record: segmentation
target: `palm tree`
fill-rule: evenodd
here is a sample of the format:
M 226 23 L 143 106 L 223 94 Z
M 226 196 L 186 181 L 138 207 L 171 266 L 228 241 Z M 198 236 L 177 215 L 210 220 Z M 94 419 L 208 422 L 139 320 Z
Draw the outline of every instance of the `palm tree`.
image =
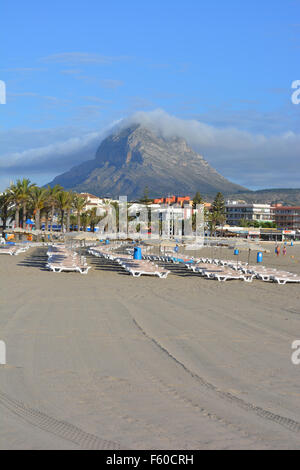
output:
M 85 208 L 87 203 L 86 199 L 77 194 L 75 194 L 73 200 L 73 207 L 75 210 L 77 214 L 77 226 L 78 226 L 77 230 L 79 233 L 80 229 L 80 226 L 81 216 Z
M 48 231 L 49 227 L 49 223 L 52 210 L 50 198 L 48 189 L 45 188 L 46 193 L 45 198 L 44 206 L 41 211 L 41 218 L 42 216 L 45 220 L 45 231 Z
M 94 208 L 88 211 L 88 221 L 92 232 L 95 232 L 95 226 L 100 222 L 101 218 L 101 216 L 97 216 L 97 208 Z
M 21 203 L 23 212 L 23 228 L 24 230 L 26 226 L 27 210 L 27 204 L 30 198 L 32 189 L 37 185 L 31 183 L 29 179 L 25 178 L 22 179 L 24 180 L 17 180 L 17 185 L 20 203 Z
M 70 224 L 72 228 L 72 231 L 74 231 L 74 227 L 75 227 L 77 222 L 77 218 L 76 216 L 72 214 L 70 217 Z
M 70 210 L 72 203 L 71 197 L 69 192 L 63 191 L 59 191 L 56 195 L 55 199 L 56 201 L 57 206 L 60 211 L 61 215 L 61 232 L 63 231 L 64 221 L 65 214 Z
M 51 188 L 49 185 L 47 189 L 48 193 L 48 203 L 50 207 L 51 213 L 51 229 L 50 227 L 51 232 L 53 231 L 53 227 L 55 211 L 57 207 L 57 200 L 56 198 L 59 192 L 63 191 L 63 188 L 59 185 L 55 185 L 55 186 Z
M 11 184 L 10 188 L 8 189 L 9 197 L 10 202 L 13 204 L 15 213 L 15 228 L 19 228 L 20 224 L 20 216 L 21 200 L 19 187 L 15 184 Z
M 102 206 L 102 207 L 105 211 L 105 216 L 100 219 L 107 218 L 111 210 L 111 201 L 109 200 L 104 200 Z M 108 229 L 109 223 L 107 222 L 104 228 L 104 232 L 106 232 Z
M 66 211 L 67 215 L 66 226 L 67 224 L 66 231 L 69 232 L 70 230 L 70 221 L 71 213 L 74 201 L 75 193 L 71 192 L 73 191 L 68 191 L 69 197 L 69 206 Z
M 11 203 L 10 196 L 8 190 L 0 195 L 0 214 L 2 221 L 3 225 L 2 227 L 4 233 L 7 224 L 7 220 L 11 218 L 10 216 L 11 214 L 10 207 Z
M 47 199 L 48 190 L 44 188 L 34 187 L 31 189 L 31 193 L 30 197 L 35 217 L 35 221 L 36 229 L 40 231 L 40 217 L 41 211 L 45 206 Z
M 80 219 L 81 225 L 83 227 L 83 231 L 85 232 L 87 227 L 89 223 L 89 213 L 87 212 L 83 212 Z

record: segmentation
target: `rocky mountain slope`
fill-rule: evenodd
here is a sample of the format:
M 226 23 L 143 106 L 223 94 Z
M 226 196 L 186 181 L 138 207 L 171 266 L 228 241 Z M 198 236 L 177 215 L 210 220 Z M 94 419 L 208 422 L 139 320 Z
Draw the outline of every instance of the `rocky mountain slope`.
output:
M 224 193 L 237 193 L 246 189 L 229 181 L 212 168 L 205 159 L 190 148 L 184 139 L 176 138 L 167 140 L 155 134 L 150 130 L 140 126 L 134 126 L 120 131 L 104 140 L 101 144 L 94 159 L 74 167 L 69 171 L 57 177 L 52 181 L 51 185 L 60 184 L 66 189 L 72 189 L 79 192 L 89 192 L 99 196 L 113 197 L 117 198 L 120 195 L 127 195 L 130 200 L 137 199 L 143 194 L 145 187 L 148 187 L 149 195 L 153 197 L 171 194 L 194 195 L 196 191 L 208 194 L 220 191 Z

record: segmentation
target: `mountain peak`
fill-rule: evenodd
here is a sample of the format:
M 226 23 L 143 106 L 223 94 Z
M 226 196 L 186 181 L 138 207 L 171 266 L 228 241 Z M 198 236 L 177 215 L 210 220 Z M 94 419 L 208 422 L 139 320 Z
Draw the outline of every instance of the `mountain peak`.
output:
M 227 180 L 208 164 L 201 155 L 192 150 L 184 139 L 178 137 L 166 138 L 147 127 L 138 124 L 118 130 L 101 142 L 94 159 L 73 168 L 68 172 L 56 178 L 51 184 L 60 184 L 66 188 L 81 191 L 88 191 L 100 196 L 115 197 L 122 195 L 127 195 L 129 199 L 135 199 L 141 196 L 146 186 L 148 186 L 151 197 L 174 193 L 188 195 L 192 195 L 197 191 L 208 193 L 220 191 L 233 193 L 245 189 Z

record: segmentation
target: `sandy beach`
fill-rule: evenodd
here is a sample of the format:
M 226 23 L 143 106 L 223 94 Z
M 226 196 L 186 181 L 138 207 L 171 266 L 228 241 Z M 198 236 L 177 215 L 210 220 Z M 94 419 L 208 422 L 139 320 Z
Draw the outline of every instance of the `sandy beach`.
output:
M 7 345 L 7 366 L 0 366 L 0 449 L 295 449 L 300 448 L 300 367 L 291 364 L 292 342 L 300 337 L 300 285 L 280 285 L 255 281 L 251 284 L 238 281 L 223 283 L 204 279 L 176 265 L 171 266 L 172 272 L 166 280 L 145 277 L 134 278 L 105 260 L 87 257 L 92 267 L 87 276 L 74 273 L 53 274 L 45 270 L 46 248 L 35 248 L 18 256 L 1 256 L 0 261 L 0 337 Z M 271 244 L 271 253 L 264 256 L 264 264 L 300 273 L 300 246 L 289 248 L 287 256 L 276 258 Z M 232 258 L 232 253 L 223 249 L 222 258 Z

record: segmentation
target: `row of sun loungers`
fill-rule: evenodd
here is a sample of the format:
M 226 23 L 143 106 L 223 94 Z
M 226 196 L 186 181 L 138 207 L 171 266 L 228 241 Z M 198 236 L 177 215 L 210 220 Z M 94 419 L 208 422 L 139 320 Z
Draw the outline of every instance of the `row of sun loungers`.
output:
M 293 273 L 279 270 L 271 268 L 267 268 L 263 266 L 249 266 L 246 268 L 244 268 L 244 271 L 255 274 L 256 278 L 261 280 L 265 282 L 277 282 L 278 284 L 295 283 L 300 283 L 300 275 Z
M 112 248 L 100 247 L 94 247 L 89 249 L 89 253 L 93 255 L 98 257 L 102 257 L 113 261 L 118 264 L 130 274 L 135 277 L 139 277 L 143 275 L 156 276 L 160 278 L 165 279 L 168 275 L 171 272 L 155 264 L 149 260 L 137 260 L 133 259 L 131 255 L 123 255 L 115 253 Z
M 14 255 L 16 256 L 27 251 L 30 247 L 31 246 L 24 245 L 26 246 L 14 245 L 1 245 L 0 248 L 0 254 L 13 256 Z
M 256 279 L 266 282 L 275 282 L 282 285 L 289 283 L 300 283 L 300 275 L 271 268 L 267 268 L 261 265 L 250 266 L 246 263 L 234 260 L 225 260 L 210 258 L 201 258 L 197 259 L 191 258 L 182 258 L 169 256 L 165 256 L 153 254 L 146 254 L 143 258 L 151 261 L 156 260 L 167 263 L 184 264 L 186 268 L 200 275 L 209 279 L 215 279 L 222 282 L 230 280 L 242 280 L 246 282 L 251 282 Z
M 204 269 L 201 270 L 201 264 L 196 264 L 193 266 L 185 265 L 195 272 L 200 271 L 203 275 L 221 280 L 238 279 L 242 279 L 247 282 L 252 282 L 253 278 L 266 282 L 276 282 L 279 284 L 283 285 L 287 283 L 300 283 L 300 275 L 263 266 L 258 265 L 250 266 L 246 263 L 237 263 L 229 261 L 229 262 L 223 264 L 222 271 L 225 275 L 216 273 L 211 276 L 209 276 L 210 269 L 209 264 L 204 265 Z
M 158 255 L 145 255 L 143 259 L 154 260 L 158 260 L 164 262 L 168 262 L 176 264 L 184 264 L 187 268 L 200 275 L 209 279 L 216 279 L 223 282 L 228 280 L 239 279 L 243 280 L 246 282 L 251 282 L 255 276 L 251 274 L 246 273 L 238 272 L 233 263 L 236 265 L 236 262 L 232 262 L 221 263 L 220 260 L 205 258 L 198 259 L 188 258 L 182 258 Z
M 254 274 L 250 274 L 237 270 L 233 269 L 229 267 L 214 265 L 210 263 L 200 263 L 192 265 L 185 265 L 195 273 L 201 274 L 200 275 L 209 279 L 217 279 L 218 281 L 237 280 L 242 280 L 246 282 L 252 282 L 255 276 Z
M 224 273 L 228 274 L 228 276 L 224 275 L 224 277 L 216 273 L 214 277 L 219 280 L 238 279 L 238 278 L 250 282 L 255 278 L 267 282 L 276 282 L 283 285 L 287 283 L 300 283 L 300 275 L 285 271 L 281 271 L 273 268 L 268 268 L 264 266 L 260 265 L 249 266 L 248 263 L 244 263 L 232 261 L 228 261 L 222 262 L 221 260 L 217 260 L 216 265 L 224 267 Z M 196 272 L 201 269 L 201 264 L 197 264 L 191 266 L 187 265 L 186 266 Z M 203 269 L 208 273 L 212 263 L 209 262 Z M 233 275 L 235 271 L 237 275 Z
M 169 255 L 145 254 L 142 260 L 137 260 L 133 259 L 132 254 L 118 254 L 115 250 L 121 247 L 119 243 L 114 245 L 91 247 L 88 250 L 91 255 L 106 258 L 118 264 L 132 276 L 137 277 L 144 275 L 156 276 L 160 278 L 166 278 L 170 271 L 155 263 L 157 261 L 184 265 L 188 269 L 208 279 L 213 279 L 223 282 L 230 280 L 242 280 L 246 282 L 251 282 L 256 279 L 266 282 L 275 282 L 281 285 L 288 283 L 300 283 L 300 275 L 293 273 L 272 268 L 268 268 L 262 265 L 248 265 L 248 263 L 238 262 L 234 260 L 224 260 L 212 258 L 182 258 Z M 63 245 L 51 245 L 48 249 L 48 259 L 47 268 L 52 271 L 57 273 L 66 272 L 78 272 L 82 274 L 87 274 L 90 268 L 87 263 L 86 258 L 82 256 Z M 21 245 L 2 245 L 0 247 L 0 255 L 4 254 L 12 256 L 25 252 L 31 247 L 31 244 Z
M 78 272 L 81 274 L 87 274 L 90 268 L 91 267 L 87 265 L 86 258 L 81 256 L 75 252 L 69 249 L 64 246 L 51 246 L 47 252 L 48 258 L 48 262 L 46 266 L 48 269 L 56 273 L 67 272 Z

